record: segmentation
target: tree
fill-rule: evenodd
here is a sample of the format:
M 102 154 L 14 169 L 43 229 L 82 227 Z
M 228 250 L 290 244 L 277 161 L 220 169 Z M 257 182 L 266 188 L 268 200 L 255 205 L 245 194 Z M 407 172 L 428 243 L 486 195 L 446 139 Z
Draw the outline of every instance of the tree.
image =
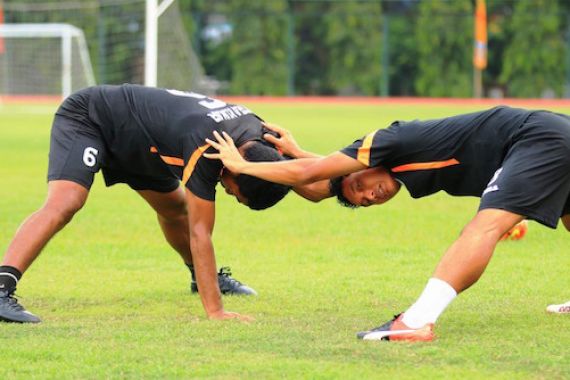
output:
M 295 90 L 297 94 L 315 95 L 316 94 L 332 94 L 333 90 L 328 83 L 327 73 L 327 69 L 329 58 L 329 53 L 328 46 L 324 43 L 326 32 L 326 27 L 322 20 L 322 16 L 328 10 L 328 5 L 322 2 L 295 2 L 292 9 L 295 28 L 294 34 L 295 38 L 295 61 L 294 65 L 295 73 Z
M 514 4 L 514 10 L 510 25 L 512 37 L 505 51 L 500 81 L 506 86 L 509 96 L 520 97 L 535 97 L 544 95 L 547 91 L 553 91 L 558 96 L 562 94 L 565 77 L 564 67 L 566 48 L 560 26 L 560 16 L 558 3 L 550 0 L 520 0 Z
M 259 95 L 285 95 L 287 91 L 287 34 L 288 22 L 287 15 L 288 5 L 286 0 L 274 0 L 266 2 L 253 2 L 249 0 L 233 0 L 231 4 L 233 25 L 233 36 L 230 49 L 233 75 L 230 89 L 232 93 Z
M 415 86 L 418 95 L 422 96 L 469 97 L 472 93 L 473 8 L 471 0 L 456 0 L 450 1 L 438 0 L 420 2 L 418 9 L 419 13 L 415 33 L 417 44 L 418 58 L 418 68 Z
M 324 23 L 326 31 L 324 43 L 328 52 L 327 81 L 335 93 L 339 94 L 379 95 L 381 68 L 382 28 L 381 6 L 380 2 L 361 2 L 357 0 L 332 3 L 329 10 L 322 19 Z

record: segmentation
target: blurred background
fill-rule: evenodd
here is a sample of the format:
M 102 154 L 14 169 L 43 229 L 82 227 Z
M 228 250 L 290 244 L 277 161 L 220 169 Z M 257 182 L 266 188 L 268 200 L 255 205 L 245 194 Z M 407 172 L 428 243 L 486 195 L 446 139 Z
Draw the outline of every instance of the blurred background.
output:
M 458 97 L 570 98 L 570 0 L 224 0 L 175 0 L 158 19 L 157 85 L 212 94 L 289 96 L 300 95 Z M 72 78 L 67 85 L 73 90 L 93 84 L 145 83 L 145 0 L 68 0 L 54 1 L 22 0 L 0 0 L 0 21 L 5 26 L 16 24 L 67 24 L 75 29 L 61 27 L 60 33 L 72 36 L 69 44 Z M 0 35 L 0 93 L 5 94 L 57 94 L 61 92 L 61 68 L 65 60 L 61 40 L 46 37 L 48 31 L 39 31 L 38 38 Z M 474 46 L 482 49 L 483 61 L 474 64 Z M 475 13 L 481 2 L 484 7 L 478 22 Z M 484 30 L 477 41 L 476 25 Z

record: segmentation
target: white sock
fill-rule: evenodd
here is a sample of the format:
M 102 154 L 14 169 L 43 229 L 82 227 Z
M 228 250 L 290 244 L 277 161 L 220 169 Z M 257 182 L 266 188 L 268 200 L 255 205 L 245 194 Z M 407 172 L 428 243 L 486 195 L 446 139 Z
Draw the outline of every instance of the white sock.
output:
M 405 312 L 402 320 L 404 324 L 411 328 L 420 328 L 429 323 L 435 323 L 438 318 L 457 295 L 457 292 L 445 281 L 435 278 L 431 278 L 428 282 L 422 293 L 415 303 Z

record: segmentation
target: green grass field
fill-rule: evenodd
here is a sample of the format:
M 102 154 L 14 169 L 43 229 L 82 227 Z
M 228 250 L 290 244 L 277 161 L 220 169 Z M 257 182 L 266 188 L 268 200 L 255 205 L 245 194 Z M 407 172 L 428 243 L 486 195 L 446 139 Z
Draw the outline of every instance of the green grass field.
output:
M 224 298 L 226 309 L 255 316 L 255 323 L 207 321 L 198 296 L 189 293 L 189 274 L 176 254 L 165 243 L 149 206 L 125 185 L 106 188 L 98 175 L 87 205 L 49 245 L 21 281 L 18 292 L 24 305 L 45 320 L 39 325 L 0 325 L 1 362 L 0 379 L 41 378 L 53 379 L 296 378 L 321 379 L 414 378 L 500 378 L 568 378 L 570 371 L 570 317 L 546 315 L 545 308 L 548 304 L 569 299 L 570 236 L 563 228 L 553 231 L 532 222 L 524 241 L 501 243 L 483 279 L 455 301 L 437 323 L 438 340 L 428 344 L 401 344 L 357 341 L 355 332 L 377 325 L 410 305 L 422 290 L 440 256 L 477 210 L 477 198 L 454 198 L 441 194 L 413 201 L 404 190 L 389 204 L 356 211 L 338 207 L 333 199 L 314 205 L 293 195 L 271 210 L 254 213 L 219 191 L 215 237 L 218 264 L 230 265 L 236 277 L 259 291 L 259 298 Z M 0 106 L 0 250 L 4 250 L 21 221 L 44 202 L 50 124 L 55 106 L 5 106 Z M 361 105 L 255 104 L 247 105 L 268 120 L 290 128 L 303 147 L 324 154 L 340 148 L 395 119 L 430 118 L 476 110 L 482 106 L 408 105 Z

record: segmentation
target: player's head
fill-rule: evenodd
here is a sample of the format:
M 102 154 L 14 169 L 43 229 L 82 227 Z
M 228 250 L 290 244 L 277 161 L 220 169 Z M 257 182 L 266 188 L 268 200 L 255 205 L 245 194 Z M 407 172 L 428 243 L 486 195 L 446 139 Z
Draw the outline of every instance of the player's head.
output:
M 270 207 L 281 201 L 292 187 L 263 180 L 252 176 L 241 174 L 236 176 L 225 169 L 222 175 L 221 182 L 228 194 L 236 196 L 239 202 L 245 204 L 250 208 L 254 210 L 262 210 Z M 240 150 L 244 158 L 248 161 L 256 162 L 263 161 L 279 161 L 284 159 L 272 145 L 264 141 L 254 140 L 246 143 Z
M 391 199 L 396 195 L 400 188 L 400 183 L 396 181 L 388 171 L 381 167 L 375 167 L 349 174 L 349 175 L 332 179 L 330 183 L 330 191 L 338 200 L 341 205 L 352 208 L 361 206 L 366 207 L 385 203 Z

